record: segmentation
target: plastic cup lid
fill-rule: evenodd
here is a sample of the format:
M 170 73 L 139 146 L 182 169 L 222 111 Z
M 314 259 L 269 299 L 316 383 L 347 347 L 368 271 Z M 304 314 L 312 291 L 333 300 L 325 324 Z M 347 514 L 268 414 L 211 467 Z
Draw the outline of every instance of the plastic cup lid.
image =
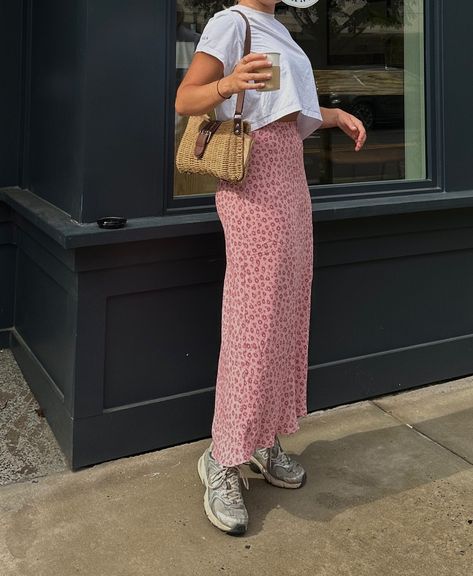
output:
M 318 0 L 282 0 L 284 4 L 297 8 L 307 8 L 311 6 L 312 6 L 318 2 Z

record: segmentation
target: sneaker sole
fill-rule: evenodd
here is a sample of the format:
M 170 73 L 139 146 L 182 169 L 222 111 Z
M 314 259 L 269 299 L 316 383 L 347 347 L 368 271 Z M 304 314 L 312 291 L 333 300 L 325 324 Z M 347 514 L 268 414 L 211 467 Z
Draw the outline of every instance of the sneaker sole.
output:
M 275 477 L 271 475 L 261 463 L 252 455 L 249 462 L 249 466 L 252 471 L 263 475 L 265 479 L 268 483 L 277 487 L 291 489 L 297 489 L 303 487 L 306 482 L 307 477 L 305 473 L 302 479 L 299 483 L 292 483 L 286 482 Z
M 205 469 L 204 454 L 199 458 L 198 465 L 198 471 L 201 481 L 205 488 L 204 499 L 204 510 L 210 522 L 216 527 L 229 535 L 241 535 L 245 533 L 247 528 L 244 524 L 238 524 L 232 528 L 231 528 L 222 523 L 216 515 L 212 512 L 209 501 L 208 494 L 209 490 Z

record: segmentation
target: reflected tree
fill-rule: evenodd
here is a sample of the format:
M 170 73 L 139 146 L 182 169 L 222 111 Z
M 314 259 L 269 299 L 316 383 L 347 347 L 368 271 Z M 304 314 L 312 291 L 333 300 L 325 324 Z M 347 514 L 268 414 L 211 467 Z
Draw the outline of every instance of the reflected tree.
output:
M 328 4 L 328 11 L 332 32 L 337 34 L 349 32 L 356 34 L 360 34 L 369 27 L 377 26 L 385 28 L 401 28 L 404 24 L 404 10 L 405 0 L 325 0 Z M 303 10 L 281 5 L 277 7 L 277 11 L 290 11 L 296 20 L 305 29 L 310 28 L 317 22 L 320 5 L 316 5 Z M 227 2 L 220 0 L 185 0 L 187 7 L 201 12 L 205 18 L 209 18 L 216 12 L 233 5 L 235 2 Z M 420 0 L 412 0 L 408 3 L 411 11 L 415 11 Z

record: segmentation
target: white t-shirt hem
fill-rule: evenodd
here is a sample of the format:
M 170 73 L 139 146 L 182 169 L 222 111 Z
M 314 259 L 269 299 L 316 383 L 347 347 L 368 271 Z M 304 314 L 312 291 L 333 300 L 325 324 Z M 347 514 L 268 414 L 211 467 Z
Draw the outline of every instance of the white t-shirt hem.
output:
M 297 119 L 299 129 L 302 127 L 299 125 L 301 113 L 305 118 L 315 120 L 313 127 L 308 134 L 306 130 L 301 134 L 301 138 L 304 139 L 318 128 L 322 124 L 323 120 L 321 113 L 316 110 L 306 109 L 302 109 L 292 106 L 290 106 L 271 114 L 251 122 L 251 131 L 255 131 L 292 113 L 299 111 L 299 115 Z M 245 112 L 243 108 L 243 118 L 245 121 Z

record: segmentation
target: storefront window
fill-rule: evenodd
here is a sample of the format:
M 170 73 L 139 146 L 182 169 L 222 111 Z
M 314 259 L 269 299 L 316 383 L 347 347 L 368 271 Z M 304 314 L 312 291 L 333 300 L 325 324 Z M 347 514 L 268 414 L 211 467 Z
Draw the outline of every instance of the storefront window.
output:
M 309 184 L 341 184 L 393 180 L 418 180 L 426 178 L 425 145 L 424 49 L 424 0 L 322 0 L 309 9 L 297 10 L 279 4 L 276 17 L 281 20 L 308 55 L 313 65 L 321 106 L 343 108 L 362 119 L 368 131 L 367 144 L 361 152 L 355 153 L 350 140 L 337 129 L 317 131 L 304 142 L 306 171 Z M 221 2 L 209 0 L 192 1 L 180 0 L 178 4 L 176 65 L 178 86 L 191 60 L 194 46 L 208 18 L 222 7 Z M 214 179 L 176 174 L 174 190 L 176 196 L 213 193 L 216 183 Z M 176 115 L 176 147 L 183 132 L 186 119 Z

